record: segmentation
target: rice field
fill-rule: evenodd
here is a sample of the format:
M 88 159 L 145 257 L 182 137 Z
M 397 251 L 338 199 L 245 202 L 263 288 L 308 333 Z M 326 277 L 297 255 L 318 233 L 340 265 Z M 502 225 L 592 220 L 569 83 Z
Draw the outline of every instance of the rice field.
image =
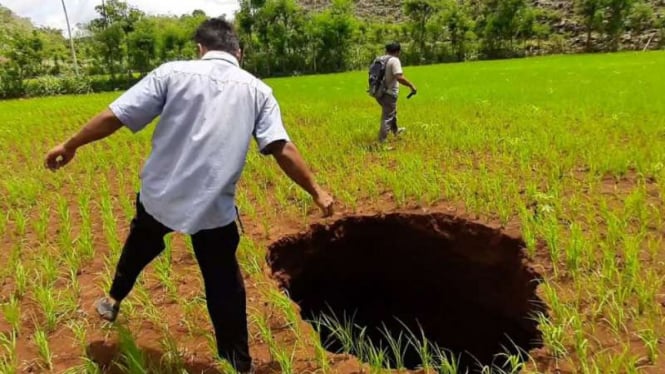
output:
M 358 336 L 345 321 L 324 316 L 316 324 L 304 322 L 297 305 L 278 286 L 266 261 L 267 247 L 284 236 L 305 231 L 314 223 L 329 224 L 347 217 L 402 212 L 440 212 L 520 234 L 529 265 L 543 277 L 537 293 L 549 310 L 536 316 L 543 346 L 530 352 L 525 361 L 509 354 L 502 366 L 479 365 L 464 369 L 471 372 L 576 373 L 661 373 L 665 368 L 665 251 L 665 52 L 550 57 L 404 68 L 407 77 L 418 86 L 418 95 L 407 101 L 404 91 L 399 102 L 399 122 L 408 130 L 385 147 L 376 146 L 380 108 L 365 92 L 366 72 L 267 80 L 281 105 L 288 132 L 322 184 L 336 197 L 336 216 L 324 220 L 310 199 L 283 175 L 274 161 L 252 149 L 239 189 L 238 201 L 244 228 L 239 253 L 247 289 L 252 353 L 259 373 L 372 373 L 408 370 L 402 361 L 386 359 L 387 350 L 401 352 L 400 345 L 416 345 L 423 359 L 421 366 L 410 371 L 454 373 L 462 370 L 442 347 L 433 347 L 417 333 L 393 338 L 389 348 Z M 79 150 L 74 162 L 55 174 L 43 167 L 45 152 L 66 138 L 120 94 L 110 93 L 0 102 L 0 296 L 0 373 L 223 373 L 232 372 L 226 363 L 214 360 L 215 345 L 198 269 L 188 238 L 177 234 L 168 237 L 166 253 L 150 265 L 129 297 L 116 324 L 102 323 L 91 304 L 108 289 L 132 217 L 141 166 L 150 149 L 150 129 L 135 135 L 125 129 L 108 139 Z M 322 324 L 347 340 L 335 353 L 317 333 Z

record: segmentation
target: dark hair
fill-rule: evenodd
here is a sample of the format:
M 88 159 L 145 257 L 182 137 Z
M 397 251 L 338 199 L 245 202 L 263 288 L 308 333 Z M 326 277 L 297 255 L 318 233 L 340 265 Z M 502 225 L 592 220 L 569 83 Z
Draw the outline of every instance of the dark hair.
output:
M 210 50 L 225 51 L 225 52 L 234 53 L 240 49 L 239 41 L 233 26 L 231 23 L 222 18 L 210 18 L 201 24 L 196 31 L 194 38 L 195 41 Z
M 396 53 L 401 51 L 401 47 L 399 43 L 397 42 L 391 42 L 385 46 L 386 52 L 391 53 Z

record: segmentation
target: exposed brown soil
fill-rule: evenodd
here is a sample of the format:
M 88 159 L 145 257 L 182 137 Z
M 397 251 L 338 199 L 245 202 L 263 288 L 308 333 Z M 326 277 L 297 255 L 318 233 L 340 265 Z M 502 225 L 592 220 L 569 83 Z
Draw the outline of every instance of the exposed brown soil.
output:
M 61 372 L 82 364 L 86 357 L 101 364 L 104 372 L 113 372 L 118 358 L 116 332 L 107 328 L 97 317 L 92 304 L 104 291 L 104 257 L 110 253 L 97 203 L 93 201 L 90 208 L 94 246 L 96 250 L 95 259 L 84 264 L 78 277 L 81 291 L 76 319 L 86 325 L 87 335 L 84 348 L 79 345 L 66 324 L 61 324 L 49 336 L 49 343 L 54 354 L 54 372 Z M 130 319 L 122 314 L 120 322 L 131 330 L 139 347 L 155 367 L 163 361 L 155 362 L 165 351 L 159 344 L 165 326 L 178 342 L 185 368 L 189 373 L 218 372 L 219 368 L 213 360 L 213 353 L 201 332 L 210 332 L 210 324 L 204 307 L 187 311 L 170 296 L 149 266 L 142 282 L 155 306 L 164 312 L 161 326 Z M 427 203 L 426 207 L 415 202 L 397 203 L 391 192 L 382 191 L 378 199 L 360 198 L 351 206 L 339 201 L 336 205 L 335 219 L 347 220 L 345 217 L 362 215 L 376 218 L 377 214 L 404 216 L 429 214 L 446 216 L 482 231 L 505 234 L 506 240 L 518 240 L 521 229 L 518 220 L 512 220 L 500 231 L 498 218 L 469 212 L 462 204 L 447 201 Z M 310 223 L 321 223 L 314 227 L 332 228 L 334 219 L 322 220 L 314 207 L 305 217 L 277 214 L 271 210 L 262 210 L 257 206 L 255 217 L 267 217 L 268 225 L 256 218 L 244 218 L 246 234 L 259 248 L 266 248 L 274 241 L 287 236 L 290 241 Z M 62 253 L 57 244 L 59 224 L 56 216 L 51 218 L 47 237 L 51 240 L 45 247 L 31 225 L 38 217 L 37 209 L 29 209 L 30 223 L 25 235 L 18 237 L 15 223 L 10 219 L 0 241 L 0 264 L 4 266 L 12 249 L 20 245 L 24 265 L 30 270 L 37 253 L 47 250 Z M 41 313 L 29 293 L 21 300 L 22 322 L 16 351 L 19 361 L 17 369 L 21 373 L 50 372 L 43 367 L 32 335 Z M 265 296 L 266 289 L 271 286 L 262 273 L 245 277 L 249 309 L 267 316 L 274 339 L 281 346 L 293 346 L 293 334 L 284 325 L 283 318 L 273 310 Z M 177 298 L 184 303 L 202 295 L 202 287 L 197 264 L 181 237 L 177 236 L 173 244 L 173 275 L 177 290 Z M 641 326 L 629 326 L 624 336 L 630 343 L 630 352 L 620 351 L 614 331 L 606 334 L 602 322 L 590 321 L 596 326 L 590 348 L 590 354 L 616 349 L 618 354 L 644 357 L 644 348 L 634 334 Z M 564 302 L 579 300 L 574 284 L 563 275 L 553 277 L 551 260 L 548 251 L 539 245 L 528 265 L 536 269 L 554 285 Z M 528 367 L 538 373 L 576 373 L 578 360 L 573 349 L 569 347 L 570 357 L 556 359 L 547 347 L 530 351 L 533 361 Z M 268 345 L 253 322 L 250 326 L 250 349 L 261 374 L 282 372 L 271 354 Z M 599 188 L 610 197 L 609 204 L 623 200 L 640 182 L 632 172 L 622 179 L 604 179 Z M 350 355 L 329 354 L 330 373 L 367 373 L 369 368 Z M 301 347 L 295 354 L 294 371 L 298 373 L 316 372 L 319 364 L 312 347 Z M 68 200 L 72 216 L 72 236 L 76 236 L 81 229 L 76 196 L 69 188 L 58 192 Z M 114 204 L 117 238 L 122 241 L 127 234 L 128 218 L 118 204 Z M 14 293 L 15 283 L 11 276 L 0 280 L 0 300 L 5 301 Z M 136 194 L 131 188 L 112 185 L 113 200 L 124 196 L 132 200 Z M 650 202 L 662 208 L 657 185 L 646 184 Z M 660 357 L 657 362 L 641 369 L 645 373 L 662 373 L 663 363 Z M 0 314 L 0 333 L 8 333 L 11 328 Z M 63 274 L 57 283 L 57 288 L 68 287 L 67 275 Z M 412 261 L 418 256 L 402 257 L 403 268 L 411 267 L 407 261 Z M 197 327 L 192 331 L 182 323 L 185 316 Z M 661 259 L 651 259 L 648 266 L 661 266 Z M 417 253 L 422 246 L 411 245 L 409 252 Z M 508 251 L 513 261 L 523 255 Z M 569 188 L 584 188 L 587 184 L 573 184 Z M 658 303 L 665 300 L 664 291 L 657 298 Z M 303 322 L 301 328 L 306 331 L 311 327 Z M 403 272 L 404 277 L 421 275 Z M 587 178 L 586 173 L 579 173 L 580 180 Z M 262 265 L 265 275 L 271 272 Z M 445 273 L 440 265 L 436 272 Z M 422 237 L 416 243 L 427 243 Z M 574 332 L 566 330 L 565 335 L 570 336 Z M 365 218 L 349 218 L 348 220 L 361 220 Z M 110 175 L 107 179 L 113 181 L 115 176 Z M 587 194 L 600 192 L 594 189 Z
M 351 320 L 359 326 L 367 328 L 366 333 L 376 345 L 389 346 L 381 330 L 387 330 L 395 338 L 409 330 L 419 335 L 421 327 L 427 339 L 461 357 L 463 367 L 472 368 L 479 362 L 488 365 L 502 365 L 496 355 L 506 351 L 520 354 L 542 346 L 541 335 L 532 316 L 539 312 L 546 313 L 546 308 L 535 292 L 541 276 L 526 264 L 523 251 L 524 243 L 518 238 L 509 236 L 499 230 L 444 214 L 396 214 L 344 218 L 330 225 L 315 225 L 309 232 L 280 239 L 269 248 L 268 261 L 279 283 L 299 305 L 304 320 L 318 321 L 323 314 L 341 320 Z M 342 345 L 325 327 L 322 331 L 322 341 L 327 343 L 330 351 L 338 352 Z M 414 349 L 406 351 L 404 363 L 412 370 L 423 361 Z M 394 365 L 395 356 L 388 359 Z

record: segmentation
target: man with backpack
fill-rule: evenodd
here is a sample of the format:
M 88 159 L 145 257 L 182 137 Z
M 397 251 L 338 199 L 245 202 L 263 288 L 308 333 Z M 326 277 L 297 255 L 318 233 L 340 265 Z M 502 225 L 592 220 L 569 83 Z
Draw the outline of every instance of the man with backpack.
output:
M 382 108 L 381 124 L 379 134 L 379 142 L 384 143 L 390 130 L 395 136 L 405 130 L 403 128 L 399 128 L 397 124 L 397 102 L 400 84 L 407 86 L 411 89 L 410 97 L 417 93 L 416 87 L 404 76 L 400 60 L 399 59 L 401 48 L 400 43 L 394 42 L 386 45 L 386 54 L 375 59 L 370 67 L 369 76 L 369 94 L 374 97 Z

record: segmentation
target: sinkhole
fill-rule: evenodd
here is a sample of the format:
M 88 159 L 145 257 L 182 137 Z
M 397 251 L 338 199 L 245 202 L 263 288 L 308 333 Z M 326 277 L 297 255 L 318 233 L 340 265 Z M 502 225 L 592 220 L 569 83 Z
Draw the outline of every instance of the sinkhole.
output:
M 500 230 L 445 214 L 397 214 L 347 217 L 329 225 L 315 225 L 306 233 L 283 238 L 270 246 L 267 257 L 274 277 L 299 306 L 302 318 L 316 327 L 326 348 L 333 353 L 347 352 L 354 354 L 364 361 L 372 360 L 368 346 L 352 343 L 358 341 L 371 342 L 371 346 L 385 350 L 384 367 L 394 367 L 400 363 L 411 370 L 422 365 L 423 350 L 406 342 L 422 337 L 458 360 L 460 371 L 473 370 L 479 365 L 504 366 L 506 352 L 525 361 L 528 351 L 542 346 L 541 334 L 534 316 L 539 312 L 546 313 L 546 306 L 535 292 L 541 278 L 526 262 L 523 241 Z M 394 349 L 398 341 L 400 348 Z

